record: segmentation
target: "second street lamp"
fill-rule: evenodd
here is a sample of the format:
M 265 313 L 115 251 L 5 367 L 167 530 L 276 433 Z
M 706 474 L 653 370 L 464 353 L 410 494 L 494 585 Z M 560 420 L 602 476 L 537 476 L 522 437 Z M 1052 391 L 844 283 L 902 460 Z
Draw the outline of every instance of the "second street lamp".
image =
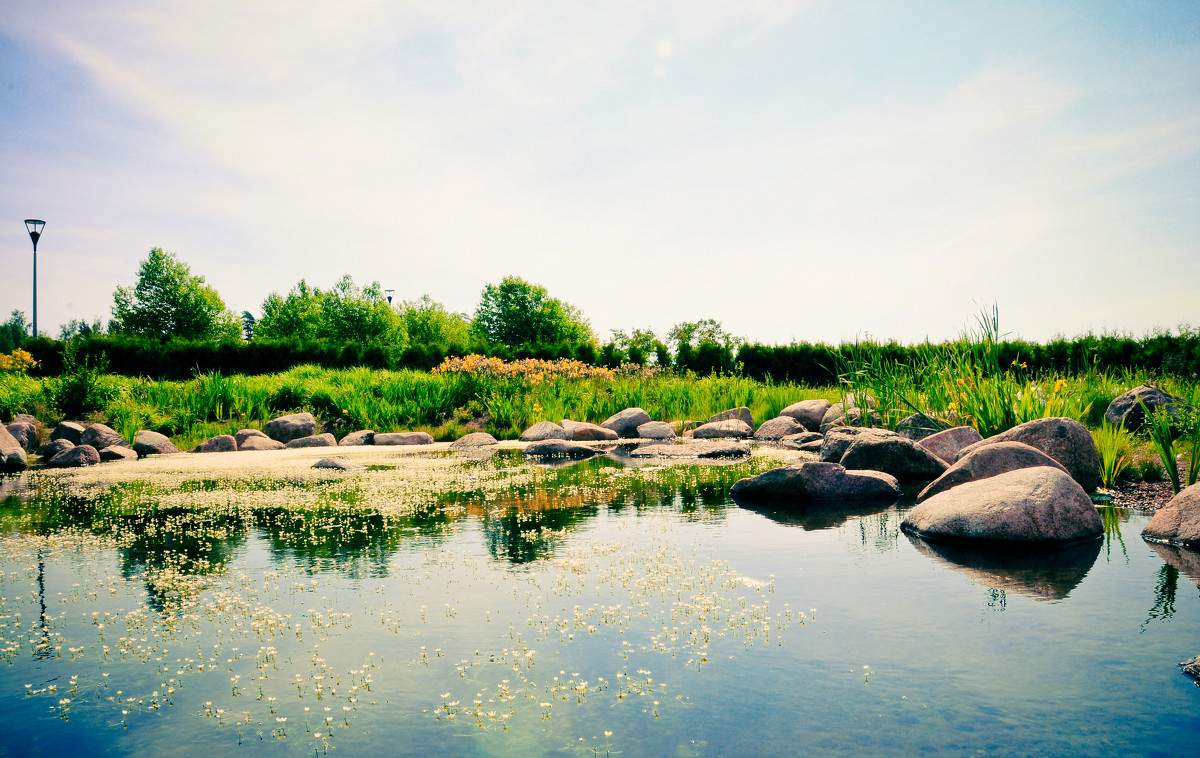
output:
M 43 229 L 45 225 L 45 221 L 36 219 L 26 219 L 24 222 L 33 244 L 33 284 L 32 337 L 36 338 L 38 335 L 37 322 L 37 261 L 36 257 L 37 249 L 37 244 L 39 240 Z
M 386 298 L 390 306 L 392 302 L 395 290 L 393 289 L 388 289 L 384 291 L 384 293 Z

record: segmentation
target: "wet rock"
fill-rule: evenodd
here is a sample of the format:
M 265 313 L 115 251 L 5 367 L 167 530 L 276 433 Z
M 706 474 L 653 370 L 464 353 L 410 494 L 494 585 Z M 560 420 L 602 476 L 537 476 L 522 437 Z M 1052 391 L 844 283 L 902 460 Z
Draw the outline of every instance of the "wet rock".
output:
M 101 461 L 105 462 L 121 460 L 137 460 L 139 456 L 135 450 L 122 446 L 112 445 L 98 451 L 99 457 Z
M 640 408 L 635 407 L 623 410 L 605 420 L 600 426 L 614 432 L 621 438 L 637 438 L 637 427 L 652 420 L 648 413 Z
M 895 430 L 900 436 L 916 441 L 924 439 L 930 436 L 950 428 L 949 424 L 942 420 L 926 414 L 913 414 L 899 421 Z
M 269 437 L 285 444 L 295 439 L 312 436 L 320 432 L 320 428 L 311 413 L 301 412 L 278 417 L 266 423 L 263 429 L 264 433 Z
M 817 450 L 819 453 L 820 443 L 823 443 L 824 436 L 818 432 L 802 431 L 782 437 L 780 441 L 791 443 L 798 445 L 802 445 L 813 442 L 818 442 Z
M 1183 672 L 1197 681 L 1197 685 L 1200 686 L 1200 655 L 1194 658 L 1180 663 Z
M 80 444 L 82 440 L 82 435 L 85 429 L 83 425 L 70 421 L 61 421 L 55 428 L 51 435 L 51 441 L 62 439 L 66 439 L 74 445 Z
M 1060 468 L 1036 467 L 1014 470 L 985 479 L 966 483 L 928 498 L 907 513 L 902 522 L 903 529 L 929 540 L 978 541 L 1048 546 L 1061 546 L 1100 538 L 1104 531 L 1099 513 L 1082 487 Z
M 362 446 L 374 444 L 374 438 L 377 433 L 373 430 L 359 430 L 348 434 L 338 442 L 338 446 Z
M 323 433 L 294 439 L 285 444 L 286 448 L 332 447 L 337 445 L 337 441 L 332 433 Z
M 191 453 L 202 453 L 233 452 L 237 451 L 236 439 L 231 435 L 217 435 L 199 444 L 188 451 Z
M 877 437 L 896 437 L 895 433 L 889 430 L 870 427 L 832 427 L 824 433 L 820 452 L 821 461 L 838 463 L 853 442 L 861 435 L 869 435 Z
M 1100 483 L 1099 458 L 1092 435 L 1083 425 L 1072 419 L 1061 417 L 1052 417 L 1029 421 L 1007 431 L 966 447 L 957 454 L 956 460 L 961 459 L 980 447 L 1010 441 L 1021 442 L 1040 450 L 1059 462 L 1086 491 L 1093 492 Z
M 983 440 L 983 438 L 975 428 L 966 426 L 960 426 L 942 431 L 924 438 L 919 441 L 923 447 L 948 464 L 953 464 L 959 451 L 970 445 Z
M 630 457 L 638 459 L 657 458 L 674 459 L 697 458 L 739 458 L 749 456 L 751 452 L 749 445 L 726 441 L 712 441 L 698 440 L 681 444 L 667 443 L 658 443 L 642 445 L 629 453 Z
M 753 434 L 754 438 L 758 440 L 780 440 L 791 435 L 795 435 L 806 428 L 801 423 L 791 416 L 780 416 L 764 422 Z
M 664 440 L 670 440 L 676 437 L 674 427 L 669 423 L 661 421 L 650 421 L 637 427 L 637 437 L 641 439 Z
M 780 416 L 788 416 L 795 419 L 808 430 L 814 432 L 818 431 L 825 414 L 832 405 L 827 399 L 812 399 L 797 402 L 786 407 L 780 412 Z
M 484 432 L 475 432 L 465 435 L 452 443 L 448 446 L 453 450 L 469 449 L 495 445 L 499 443 L 491 434 Z
M 760 475 L 740 480 L 729 491 L 735 498 L 749 500 L 785 500 L 797 502 L 840 500 L 866 500 L 889 501 L 897 499 L 902 491 L 897 480 L 886 473 L 874 471 L 848 471 L 838 463 L 810 461 L 773 470 Z
M 30 452 L 35 449 L 37 441 L 37 428 L 34 422 L 27 421 L 22 418 L 18 418 L 5 426 L 6 431 L 17 441 L 26 452 Z
M 426 432 L 420 431 L 406 432 L 376 433 L 373 438 L 373 444 L 377 446 L 402 445 L 422 445 L 433 444 L 434 440 L 432 436 Z M 474 434 L 487 434 L 485 433 L 467 434 L 463 439 L 474 436 Z
M 1038 449 L 1019 442 L 1003 442 L 979 448 L 956 462 L 919 494 L 918 501 L 922 501 L 935 495 L 971 481 L 977 481 L 1022 468 L 1047 467 L 1057 468 L 1069 474 L 1062 465 Z
M 96 423 L 86 428 L 81 435 L 81 444 L 91 446 L 98 450 L 111 445 L 128 446 L 127 441 L 107 425 Z
M 70 440 L 62 438 L 52 441 L 43 446 L 40 451 L 40 455 L 47 461 L 51 460 L 56 455 L 75 446 Z
M 27 468 L 28 464 L 28 459 L 25 449 L 17 439 L 4 427 L 0 426 L 0 471 L 15 471 Z
M 927 480 L 940 476 L 947 468 L 947 464 L 910 439 L 897 435 L 891 436 L 867 434 L 855 437 L 839 461 L 847 470 L 869 470 L 885 472 L 901 480 Z
M 61 468 L 83 467 L 100 464 L 100 457 L 98 451 L 90 445 L 81 444 L 62 451 L 47 462 L 48 467 Z
M 1114 425 L 1123 425 L 1127 430 L 1135 432 L 1141 429 L 1145 422 L 1145 414 L 1142 403 L 1153 413 L 1158 408 L 1163 408 L 1172 418 L 1174 427 L 1191 408 L 1184 399 L 1170 394 L 1152 385 L 1142 385 L 1127 392 L 1114 399 L 1105 412 L 1105 420 Z
M 547 458 L 579 460 L 593 457 L 599 454 L 597 450 L 582 443 L 560 439 L 550 439 L 532 443 L 525 448 L 524 455 L 531 458 Z
M 165 435 L 149 430 L 139 430 L 136 434 L 132 449 L 140 456 L 173 454 L 183 452 Z
M 1194 550 L 1200 550 L 1200 482 L 1183 489 L 1164 506 L 1157 511 L 1142 532 L 1142 537 L 1149 541 L 1185 547 Z
M 748 407 L 739 407 L 720 412 L 710 417 L 706 423 L 716 423 L 722 421 L 737 419 L 742 421 L 753 430 L 754 426 L 754 422 L 752 414 Z
M 704 424 L 694 429 L 692 435 L 696 439 L 741 438 L 749 437 L 752 433 L 752 427 L 740 419 L 728 419 Z
M 526 429 L 519 437 L 519 441 L 532 442 L 541 441 L 549 439 L 568 439 L 567 432 L 560 425 L 550 421 L 541 421 Z
M 618 439 L 618 435 L 615 431 L 587 422 L 580 422 L 564 419 L 560 423 L 568 439 L 575 441 L 606 441 Z
M 254 451 L 275 450 L 284 449 L 286 445 L 263 435 L 261 436 L 248 436 L 240 443 L 236 443 L 237 450 L 242 451 Z
M 365 470 L 365 466 L 350 461 L 342 458 L 331 457 L 327 457 L 318 460 L 313 464 L 312 468 L 317 469 L 327 469 L 343 471 L 354 471 Z

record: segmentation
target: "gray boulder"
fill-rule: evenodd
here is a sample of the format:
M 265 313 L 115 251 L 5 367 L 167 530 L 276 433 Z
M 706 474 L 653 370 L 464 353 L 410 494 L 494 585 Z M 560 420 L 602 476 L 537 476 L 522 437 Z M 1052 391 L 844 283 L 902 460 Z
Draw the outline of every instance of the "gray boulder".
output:
M 600 426 L 614 432 L 621 438 L 637 438 L 637 427 L 652 420 L 648 413 L 640 408 L 635 407 L 623 410 L 605 420 Z
M 375 433 L 373 437 L 373 444 L 377 446 L 402 445 L 420 445 L 433 444 L 434 440 L 432 436 L 426 432 L 420 431 L 407 432 Z M 473 435 L 466 435 L 469 437 Z
M 695 439 L 744 438 L 749 437 L 752 433 L 752 427 L 741 419 L 728 419 L 704 424 L 694 429 L 692 435 Z
M 307 412 L 302 412 L 282 416 L 271 420 L 264 425 L 263 431 L 270 438 L 286 444 L 292 440 L 317 434 L 321 431 L 312 414 Z
M 173 454 L 183 452 L 165 435 L 149 430 L 139 430 L 136 434 L 132 449 L 141 457 L 152 455 Z
M 549 439 L 532 443 L 525 448 L 524 455 L 531 458 L 549 458 L 579 460 L 593 457 L 599 454 L 597 450 L 581 443 L 562 439 Z
M 337 441 L 334 435 L 330 433 L 322 433 L 294 439 L 285 444 L 285 448 L 333 447 L 337 445 Z
M 270 439 L 265 433 L 258 429 L 244 428 L 235 433 L 234 437 L 239 450 L 241 449 L 244 441 L 252 437 Z
M 1010 441 L 1021 442 L 1040 450 L 1059 462 L 1086 491 L 1093 492 L 1100 483 L 1099 458 L 1092 435 L 1083 425 L 1072 419 L 1061 417 L 1052 417 L 1029 421 L 1007 431 L 966 447 L 956 455 L 957 461 L 980 447 Z
M 780 416 L 764 422 L 754 433 L 754 438 L 758 440 L 779 440 L 804 430 L 804 426 L 792 416 Z
M 99 456 L 101 461 L 105 462 L 121 460 L 137 460 L 139 456 L 135 450 L 125 447 L 116 445 L 112 445 L 98 451 Z
M 541 421 L 526 429 L 519 437 L 519 441 L 533 442 L 551 439 L 567 439 L 568 435 L 561 425 L 548 421 Z
M 350 461 L 342 458 L 326 457 L 319 460 L 313 464 L 312 468 L 317 469 L 327 469 L 343 471 L 352 471 L 365 470 L 365 466 Z
M 82 432 L 80 444 L 89 445 L 99 450 L 111 445 L 128 446 L 128 442 L 111 428 L 103 424 L 97 423 L 89 426 Z
M 25 451 L 30 452 L 35 449 L 37 442 L 37 431 L 36 424 L 19 417 L 4 427 L 7 431 L 22 447 Z
M 1142 532 L 1142 537 L 1148 541 L 1179 546 L 1200 551 L 1200 482 L 1183 489 L 1164 506 L 1157 511 Z
M 1142 385 L 1131 390 L 1114 399 L 1105 412 L 1105 420 L 1114 425 L 1123 425 L 1127 430 L 1136 432 L 1145 424 L 1145 412 L 1142 407 L 1142 403 L 1152 412 L 1161 407 L 1171 416 L 1174 421 L 1178 422 L 1183 414 L 1192 409 L 1184 399 L 1170 394 L 1152 385 Z
M 825 462 L 805 462 L 769 471 L 760 475 L 740 480 L 730 489 L 731 495 L 742 500 L 786 500 L 800 503 L 812 501 L 852 500 L 892 501 L 898 498 L 902 491 L 896 479 L 885 473 L 874 471 L 848 471 L 840 464 Z
M 373 430 L 359 430 L 346 435 L 338 443 L 339 446 L 362 446 L 374 444 L 374 438 L 377 433 Z
M 885 472 L 901 480 L 928 480 L 940 476 L 947 468 L 947 464 L 910 439 L 897 435 L 891 436 L 867 434 L 856 436 L 839 461 L 848 470 L 869 470 Z
M 938 478 L 927 486 L 918 496 L 918 502 L 965 483 L 985 479 L 1018 469 L 1038 467 L 1053 467 L 1069 474 L 1062 465 L 1038 449 L 1019 442 L 1003 442 L 982 447 L 957 461 Z
M 75 446 L 70 440 L 63 438 L 52 441 L 43 446 L 40 451 L 40 454 L 43 458 L 47 462 L 60 453 Z
M 805 431 L 802 431 L 782 437 L 780 441 L 801 445 L 813 442 L 819 442 L 817 449 L 819 452 L 820 443 L 823 443 L 824 436 L 818 432 Z
M 896 437 L 897 435 L 889 430 L 870 427 L 833 427 L 824 433 L 822 444 L 820 448 L 820 457 L 821 461 L 838 463 L 853 442 L 860 436 L 866 435 L 883 438 L 888 437 Z
M 897 424 L 895 431 L 901 436 L 915 441 L 924 439 L 930 436 L 950 428 L 950 424 L 942 420 L 926 414 L 917 413 L 906 417 Z
M 796 402 L 781 410 L 780 415 L 794 418 L 808 430 L 814 432 L 818 430 L 826 413 L 832 405 L 827 399 L 813 399 Z
M 1053 546 L 1065 545 L 1100 538 L 1103 533 L 1101 517 L 1085 491 L 1073 478 L 1058 468 L 1037 467 L 1014 470 L 982 480 L 966 483 L 928 498 L 907 513 L 902 522 L 902 528 L 923 538 L 962 541 L 981 541 Z
M 930 452 L 948 464 L 954 464 L 957 453 L 964 448 L 984 439 L 974 427 L 961 426 L 945 430 L 921 439 L 919 443 Z
M 468 449 L 496 445 L 497 441 L 491 434 L 484 432 L 475 432 L 467 434 L 450 444 L 450 449 L 455 450 Z
M 189 450 L 190 453 L 202 453 L 233 452 L 237 451 L 236 439 L 231 435 L 217 435 L 203 442 Z
M 0 471 L 13 471 L 25 469 L 28 465 L 28 458 L 25 450 L 19 441 L 2 426 L 0 426 Z
M 578 441 L 606 441 L 618 439 L 618 435 L 615 431 L 587 422 L 580 422 L 564 419 L 560 423 L 569 440 Z
M 707 423 L 713 423 L 735 419 L 740 420 L 753 429 L 755 424 L 749 407 L 742 407 L 729 409 L 713 415 L 708 419 Z
M 637 437 L 641 439 L 662 440 L 670 440 L 675 439 L 676 435 L 673 426 L 669 423 L 661 421 L 649 421 L 637 427 Z
M 57 468 L 67 468 L 91 466 L 100 463 L 100 457 L 98 451 L 90 445 L 82 444 L 63 450 L 48 461 L 47 466 Z
M 85 429 L 83 425 L 70 421 L 61 421 L 55 428 L 51 435 L 51 441 L 61 439 L 65 439 L 69 441 L 74 445 L 80 444 L 82 439 L 82 435 Z
M 248 436 L 239 444 L 235 443 L 238 451 L 257 451 L 285 449 L 284 443 L 279 442 L 263 435 L 261 436 Z

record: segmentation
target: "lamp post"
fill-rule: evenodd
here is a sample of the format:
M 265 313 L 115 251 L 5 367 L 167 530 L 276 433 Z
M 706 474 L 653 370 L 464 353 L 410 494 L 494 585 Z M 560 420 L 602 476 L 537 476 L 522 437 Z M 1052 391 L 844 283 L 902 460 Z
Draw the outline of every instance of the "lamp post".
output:
M 37 245 L 46 221 L 35 219 L 26 219 L 24 222 L 33 244 L 33 301 L 32 322 L 33 332 L 32 337 L 38 337 L 37 320 L 37 268 L 36 257 Z
M 384 292 L 386 298 L 390 306 L 392 302 L 395 290 L 393 289 L 386 289 Z

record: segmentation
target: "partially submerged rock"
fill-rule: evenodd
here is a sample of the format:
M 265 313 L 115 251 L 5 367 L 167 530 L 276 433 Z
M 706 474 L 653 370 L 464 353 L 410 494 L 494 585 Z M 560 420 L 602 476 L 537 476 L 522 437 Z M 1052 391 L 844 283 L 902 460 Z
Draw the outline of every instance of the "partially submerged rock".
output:
M 141 430 L 136 433 L 132 448 L 139 456 L 160 455 L 180 453 L 184 452 L 173 444 L 167 436 L 151 430 Z
M 1021 442 L 1040 450 L 1059 462 L 1076 481 L 1088 492 L 1094 491 L 1100 482 L 1099 456 L 1091 433 L 1080 422 L 1064 417 L 1052 417 L 1029 421 L 1007 431 L 966 447 L 957 454 L 956 460 L 960 459 L 981 447 L 1009 441 Z
M 541 421 L 526 429 L 519 437 L 519 441 L 533 442 L 551 439 L 568 439 L 567 433 L 562 426 L 550 421 Z
M 498 444 L 497 440 L 491 434 L 484 432 L 475 432 L 467 434 L 450 444 L 450 449 L 457 450 L 476 448 L 488 446 L 492 446 Z
M 202 453 L 233 452 L 237 451 L 236 439 L 231 435 L 217 435 L 201 443 L 189 450 L 190 453 Z
M 974 427 L 964 426 L 958 426 L 936 433 L 919 440 L 920 445 L 948 464 L 953 464 L 959 451 L 970 445 L 983 440 L 982 436 Z
M 619 439 L 616 431 L 587 422 L 581 422 L 564 419 L 560 423 L 569 440 L 578 441 L 607 441 Z
M 374 433 L 372 444 L 378 446 L 401 445 L 425 445 L 434 443 L 433 437 L 426 432 L 420 431 L 406 432 Z M 470 437 L 474 435 L 466 435 Z
M 36 423 L 30 416 L 23 416 L 19 417 L 3 427 L 21 446 L 27 452 L 33 451 L 37 443 L 37 428 Z
M 737 419 L 743 422 L 753 430 L 754 426 L 754 422 L 752 414 L 748 407 L 741 406 L 737 408 L 729 409 L 713 415 L 707 421 L 707 423 L 714 423 L 722 421 Z
M 1183 489 L 1164 506 L 1158 510 L 1143 530 L 1142 537 L 1149 541 L 1185 547 L 1194 550 L 1200 550 L 1200 482 Z
M 301 412 L 278 417 L 266 423 L 263 428 L 264 433 L 270 438 L 285 444 L 295 439 L 311 436 L 319 432 L 320 428 L 311 413 Z
M 981 480 L 1019 469 L 1046 466 L 1068 473 L 1064 467 L 1042 451 L 1020 442 L 1004 442 L 981 447 L 956 462 L 937 479 L 928 485 L 918 496 L 918 502 L 968 482 Z
M 578 442 L 559 439 L 550 439 L 532 443 L 525 448 L 524 455 L 531 458 L 542 458 L 569 459 L 576 460 L 590 458 L 598 455 L 600 451 Z
M 758 440 L 779 440 L 802 431 L 809 433 L 801 423 L 791 416 L 780 416 L 764 422 L 753 434 L 754 438 Z
M 1184 673 L 1196 680 L 1197 686 L 1200 686 L 1200 656 L 1196 656 L 1195 658 L 1179 663 Z
M 736 498 L 750 500 L 786 500 L 798 502 L 834 500 L 866 500 L 889 501 L 897 499 L 902 491 L 896 478 L 886 473 L 874 471 L 847 471 L 841 464 L 811 461 L 780 468 L 752 477 L 740 480 L 731 487 L 730 494 Z
M 21 443 L 4 427 L 0 425 L 0 471 L 14 471 L 23 469 L 28 466 L 28 458 L 25 450 Z
M 121 460 L 136 460 L 140 457 L 135 450 L 122 446 L 112 445 L 98 451 L 99 455 L 101 461 L 105 462 Z
M 652 420 L 648 413 L 640 408 L 634 407 L 625 409 L 609 417 L 600 426 L 614 432 L 621 438 L 637 438 L 637 427 Z
M 61 438 L 49 442 L 41 448 L 39 452 L 43 459 L 47 462 L 60 453 L 76 446 L 69 439 Z
M 313 464 L 312 468 L 317 469 L 327 469 L 345 471 L 352 471 L 365 470 L 366 467 L 343 458 L 329 457 L 319 459 Z
M 259 451 L 284 449 L 286 446 L 282 443 L 264 436 L 252 436 L 245 438 L 242 442 L 237 444 L 237 450 L 242 451 Z
M 101 460 L 98 451 L 90 445 L 82 444 L 65 449 L 48 461 L 47 466 L 57 468 L 68 468 L 89 466 L 99 464 Z
M 1037 467 L 1014 470 L 985 479 L 964 484 L 930 497 L 909 511 L 902 522 L 902 528 L 926 539 L 973 542 L 1017 543 L 1035 546 L 1062 546 L 1100 538 L 1104 531 L 1099 513 L 1082 487 L 1059 468 Z
M 696 458 L 705 459 L 728 458 L 739 458 L 749 456 L 751 451 L 748 445 L 730 441 L 700 440 L 698 441 L 688 441 L 681 444 L 665 443 L 658 443 L 642 445 L 629 453 L 630 457 L 640 459 L 654 458 L 675 459 Z
M 325 447 L 337 446 L 337 441 L 333 434 L 329 433 L 323 433 L 294 439 L 286 443 L 285 447 L 292 448 Z
M 885 435 L 863 434 L 855 437 L 841 458 L 840 464 L 849 470 L 865 470 L 882 471 L 903 480 L 927 480 L 940 476 L 947 468 L 947 464 L 910 439 L 897 435 L 889 436 Z
M 788 416 L 793 418 L 808 430 L 814 432 L 818 431 L 825 414 L 832 405 L 827 399 L 813 399 L 800 401 L 787 406 L 780 412 L 780 416 Z
M 740 419 L 728 419 L 704 424 L 695 429 L 691 435 L 696 439 L 741 438 L 749 437 L 752 433 L 752 427 Z
M 661 421 L 649 421 L 637 427 L 637 437 L 641 439 L 662 440 L 670 440 L 675 439 L 676 435 L 673 425 L 669 423 Z

